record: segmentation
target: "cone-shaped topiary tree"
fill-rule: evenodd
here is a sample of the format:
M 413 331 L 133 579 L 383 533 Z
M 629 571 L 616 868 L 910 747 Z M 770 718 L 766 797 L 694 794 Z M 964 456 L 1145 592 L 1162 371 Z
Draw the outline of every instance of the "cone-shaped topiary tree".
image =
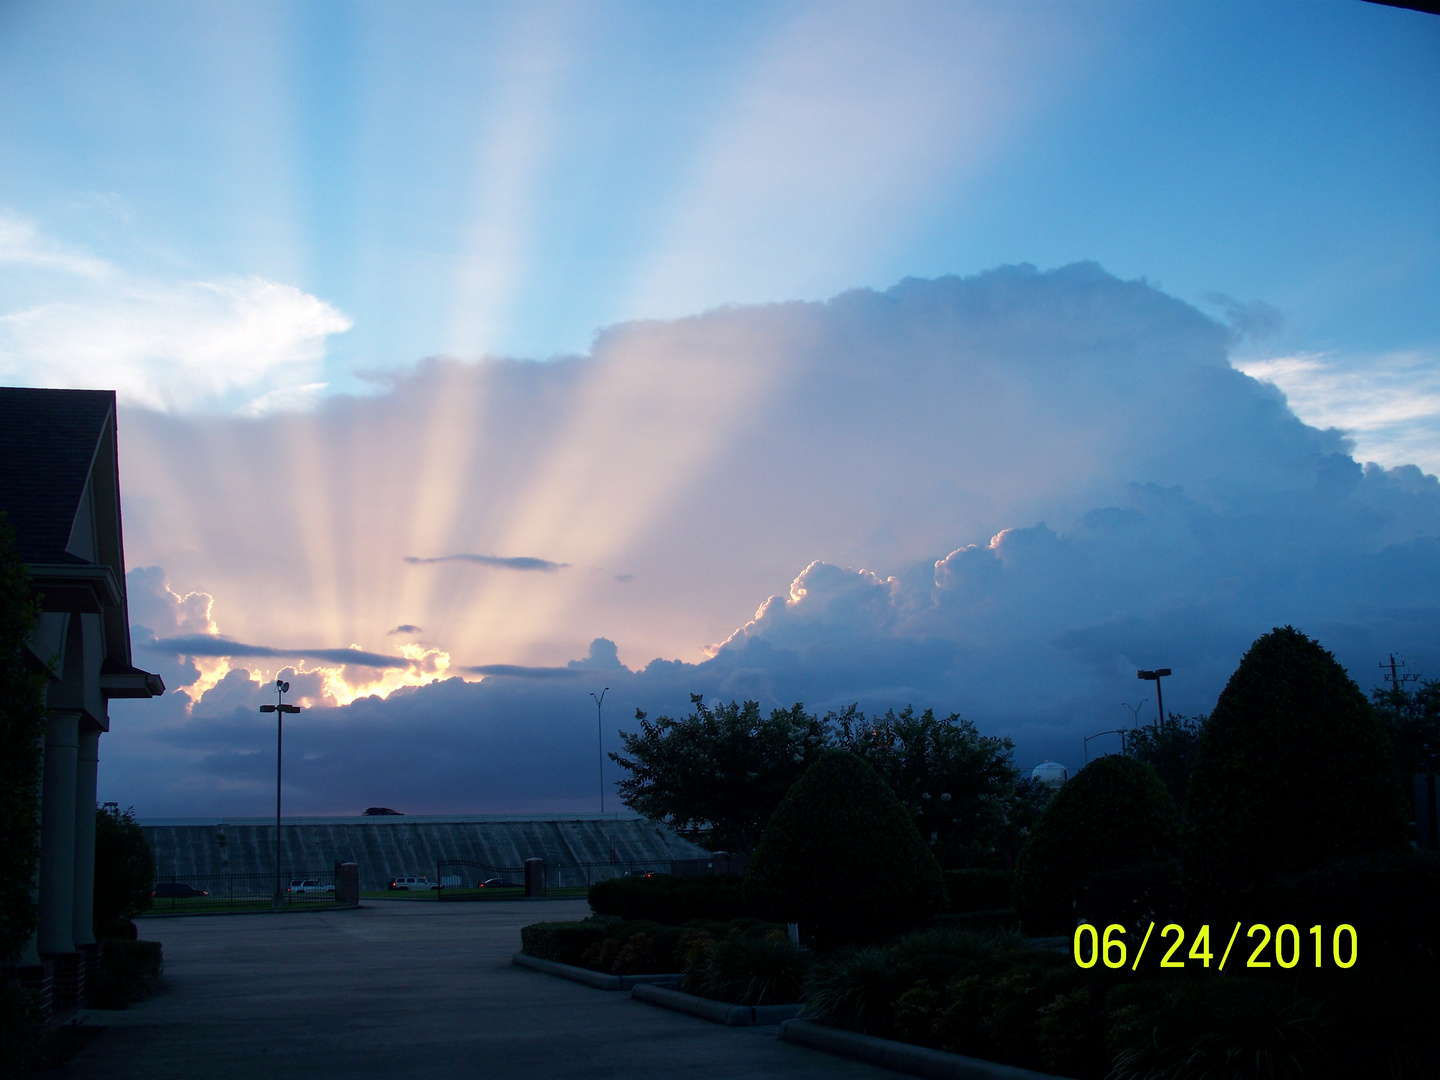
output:
M 1190 891 L 1210 919 L 1225 916 L 1260 919 L 1266 914 L 1256 908 L 1278 879 L 1315 870 L 1342 859 L 1397 849 L 1402 846 L 1404 822 L 1400 792 L 1380 725 L 1361 691 L 1327 650 L 1291 626 L 1274 630 L 1255 641 L 1224 688 L 1203 732 L 1193 768 L 1185 812 L 1186 872 Z
M 943 880 L 940 867 L 901 802 L 871 766 L 851 753 L 835 750 L 822 755 L 790 788 L 765 828 L 745 879 L 745 899 L 756 916 L 799 924 L 804 937 L 821 950 L 843 945 L 878 942 L 926 924 L 943 906 Z
M 1016 865 L 1015 897 L 1025 930 L 1035 934 L 1068 933 L 1076 924 L 1079 903 L 1087 885 L 1095 876 L 1172 859 L 1178 854 L 1179 816 L 1172 797 L 1152 766 L 1128 755 L 1110 755 L 1091 762 L 1054 794 L 1022 847 Z

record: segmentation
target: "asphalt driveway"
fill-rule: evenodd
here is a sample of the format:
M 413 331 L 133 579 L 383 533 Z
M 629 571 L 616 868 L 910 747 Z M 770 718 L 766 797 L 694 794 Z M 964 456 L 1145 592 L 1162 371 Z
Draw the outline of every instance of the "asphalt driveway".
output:
M 56 1075 L 75 1080 L 252 1080 L 330 1076 L 354 1080 L 393 1080 L 398 1076 L 522 1078 L 540 1080 L 617 1077 L 756 1078 L 895 1078 L 898 1074 L 778 1041 L 774 1028 L 728 1028 L 630 1000 L 625 993 L 601 991 L 511 965 L 522 924 L 583 916 L 585 901 L 521 901 L 477 903 L 370 902 L 359 910 L 143 919 L 140 936 L 163 942 L 167 985 L 158 997 L 117 1013 L 86 1012 L 84 1022 L 109 1025 Z

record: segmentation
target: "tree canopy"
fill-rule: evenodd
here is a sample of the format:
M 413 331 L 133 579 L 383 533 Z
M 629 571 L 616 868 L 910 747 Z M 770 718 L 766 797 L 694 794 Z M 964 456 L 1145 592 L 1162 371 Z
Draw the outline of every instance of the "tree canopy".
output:
M 692 713 L 679 719 L 661 715 L 653 720 L 637 709 L 638 732 L 621 732 L 625 752 L 608 755 L 630 773 L 619 785 L 622 802 L 633 810 L 681 829 L 708 830 L 710 847 L 751 854 L 767 821 L 791 785 L 827 749 L 847 750 L 867 763 L 894 792 L 933 855 L 946 866 L 968 866 L 995 851 L 1013 850 L 1045 801 L 1014 767 L 1010 739 L 982 736 L 973 724 L 954 714 L 939 719 L 930 708 L 918 715 L 911 706 L 869 718 L 854 705 L 820 718 L 799 704 L 763 715 L 756 701 L 708 706 L 700 695 L 691 695 Z
M 1124 731 L 1124 753 L 1152 766 L 1169 791 L 1177 806 L 1183 806 L 1187 796 L 1190 776 L 1206 717 L 1202 715 L 1188 717 L 1169 712 L 1168 719 L 1157 725 L 1140 725 Z
M 966 865 L 982 859 L 989 850 L 1003 846 L 1010 824 L 1020 775 L 1012 761 L 1013 745 L 1008 738 L 982 736 L 973 724 L 954 713 L 940 720 L 929 708 L 917 716 L 911 706 L 869 719 L 854 706 L 826 718 L 833 729 L 835 745 L 865 760 L 890 785 L 942 867 Z
M 700 695 L 691 695 L 692 713 L 679 719 L 663 715 L 651 720 L 637 708 L 638 732 L 620 732 L 625 753 L 607 755 L 631 774 L 618 783 L 623 804 L 651 819 L 664 821 L 678 829 L 708 828 L 710 849 L 751 853 L 775 808 L 791 786 L 828 745 L 824 722 L 798 704 L 789 709 L 775 709 L 766 718 L 755 701 L 708 706 Z

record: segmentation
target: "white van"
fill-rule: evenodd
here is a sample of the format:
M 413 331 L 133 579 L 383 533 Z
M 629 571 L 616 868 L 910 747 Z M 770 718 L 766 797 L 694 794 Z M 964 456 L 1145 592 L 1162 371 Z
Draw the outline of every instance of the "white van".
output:
M 426 876 L 400 876 L 389 879 L 388 890 L 420 890 L 439 889 L 440 885 L 436 883 L 430 883 Z

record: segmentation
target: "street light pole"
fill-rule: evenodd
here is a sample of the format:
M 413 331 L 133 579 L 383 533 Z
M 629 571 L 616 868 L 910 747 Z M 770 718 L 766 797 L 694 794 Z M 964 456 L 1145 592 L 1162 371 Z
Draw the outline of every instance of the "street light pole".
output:
M 283 734 L 283 715 L 287 713 L 297 713 L 301 711 L 300 707 L 283 703 L 283 694 L 289 691 L 291 685 L 286 681 L 276 678 L 277 705 L 260 705 L 260 713 L 275 713 L 277 717 L 277 769 L 275 855 L 275 890 L 272 902 L 272 907 L 279 908 L 283 906 L 284 900 L 282 889 L 281 864 L 281 777 Z
M 1158 731 L 1159 727 L 1165 722 L 1165 716 L 1163 708 L 1163 694 L 1161 688 L 1161 678 L 1172 675 L 1171 668 L 1161 668 L 1152 670 L 1137 670 L 1137 678 L 1143 680 L 1154 681 L 1157 689 L 1157 709 L 1158 721 L 1156 726 Z
M 592 691 L 590 695 L 597 703 L 597 751 L 599 774 L 600 798 L 600 809 L 603 816 L 604 812 L 603 745 L 602 707 L 604 697 L 610 687 L 605 687 L 598 696 Z

